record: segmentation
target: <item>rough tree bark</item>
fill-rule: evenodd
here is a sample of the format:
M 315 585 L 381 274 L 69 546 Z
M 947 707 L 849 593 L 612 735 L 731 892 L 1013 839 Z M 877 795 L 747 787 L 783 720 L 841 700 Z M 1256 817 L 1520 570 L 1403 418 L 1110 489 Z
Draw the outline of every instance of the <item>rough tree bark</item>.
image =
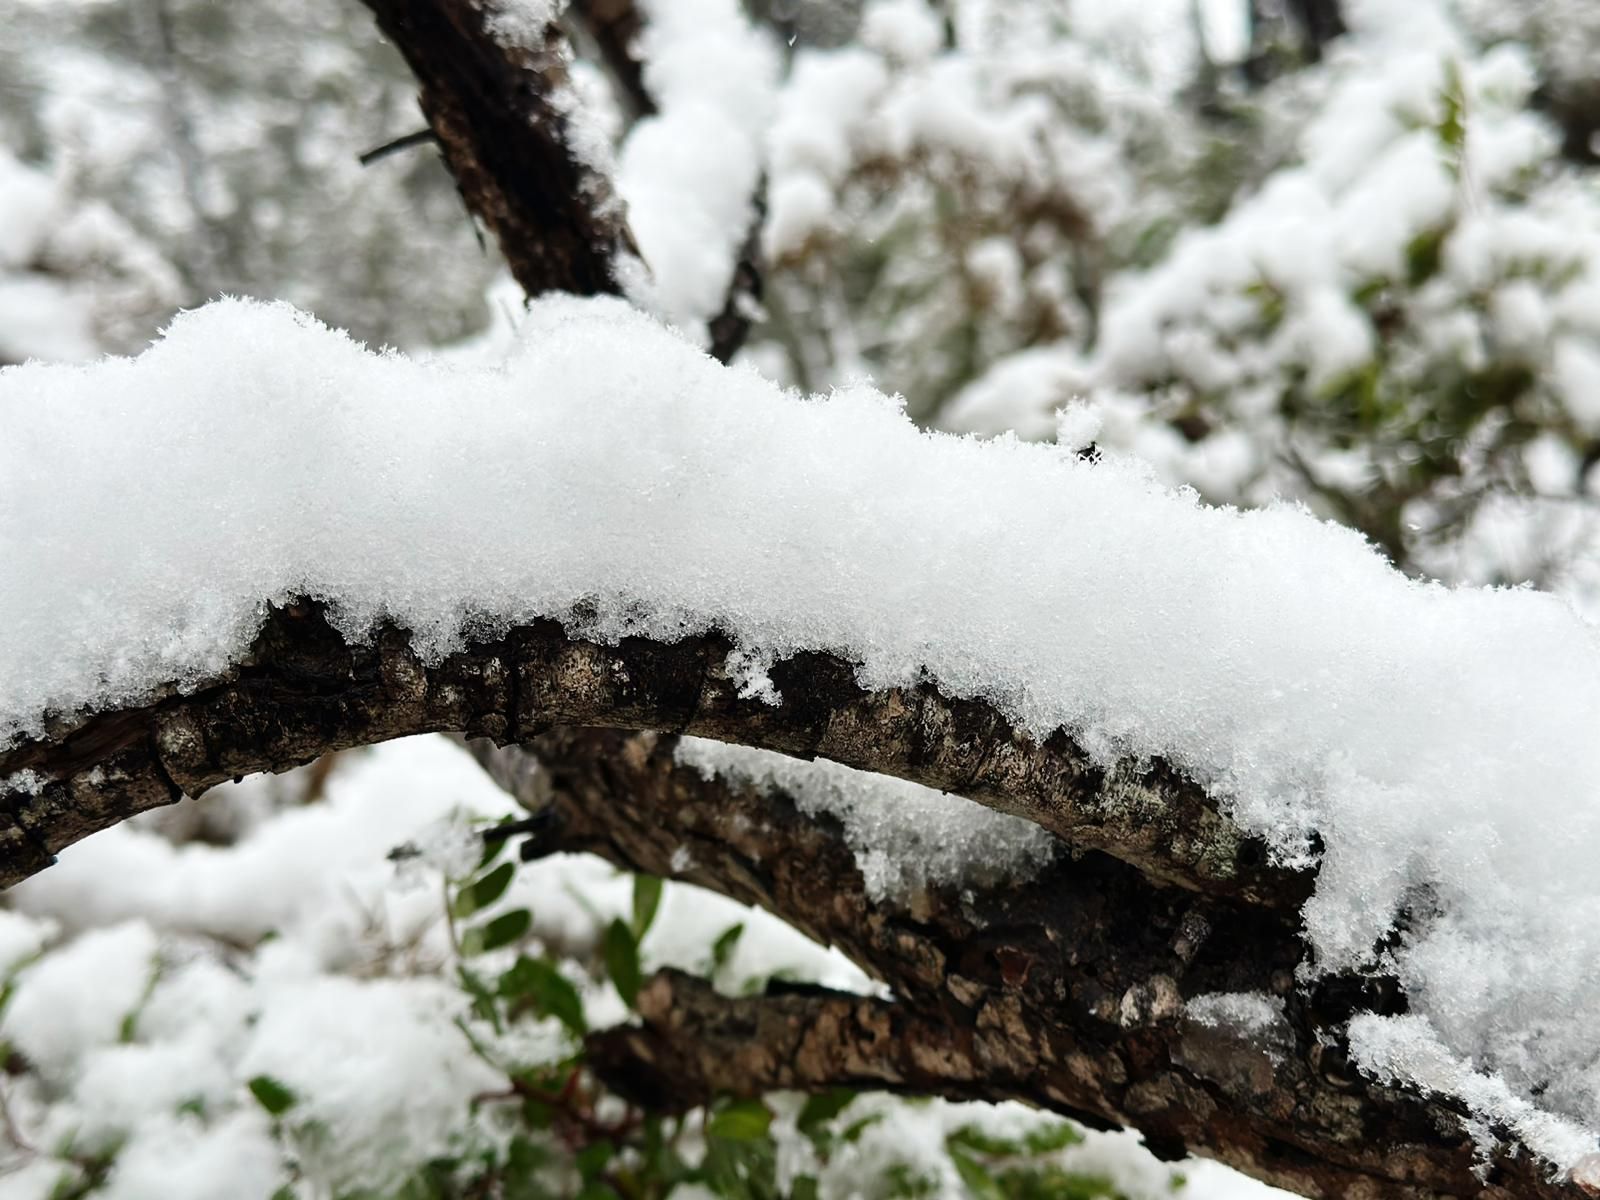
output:
M 611 647 L 568 638 L 554 621 L 515 630 L 430 666 L 413 655 L 403 631 L 387 627 L 368 646 L 348 646 L 311 603 L 275 611 L 246 661 L 214 685 L 131 709 L 57 721 L 49 735 L 1 754 L 0 878 L 10 881 L 42 868 L 61 845 L 129 815 L 248 772 L 287 769 L 332 750 L 427 730 L 458 730 L 502 744 L 525 744 L 544 766 L 557 819 L 546 848 L 589 849 L 627 868 L 678 877 L 766 907 L 818 939 L 838 945 L 895 991 L 894 1003 L 814 992 L 732 1001 L 678 975 L 653 979 L 641 1002 L 642 1026 L 597 1033 L 590 1049 L 614 1087 L 665 1104 L 669 1079 L 686 1103 L 723 1089 L 748 1094 L 774 1087 L 874 1086 L 971 1098 L 1020 1098 L 1099 1125 L 1133 1125 L 1160 1154 L 1205 1153 L 1310 1196 L 1580 1196 L 1507 1140 L 1479 1182 L 1472 1143 L 1452 1105 L 1362 1081 L 1341 1052 L 1341 1027 L 1353 1010 L 1404 1011 L 1405 999 L 1390 979 L 1339 978 L 1301 992 L 1293 974 L 1304 953 L 1296 911 L 1310 880 L 1276 869 L 1220 815 L 1205 794 L 1168 768 L 1100 772 L 1064 734 L 1037 744 L 983 703 L 948 699 L 931 686 L 867 693 L 856 685 L 848 662 L 807 653 L 773 666 L 783 705 L 741 698 L 724 668 L 729 643 L 712 634 L 669 645 L 633 638 Z M 707 780 L 672 761 L 673 738 L 634 730 L 687 731 L 801 755 L 814 754 L 964 793 L 1038 821 L 1070 847 L 1042 876 L 914 896 L 904 905 L 872 901 L 836 825 L 802 818 L 787 801 Z M 1284 1021 L 1263 1038 L 1201 1026 L 1184 1015 L 1187 998 L 1214 991 L 1261 991 L 1284 999 Z M 516 760 L 494 772 L 516 788 Z
M 640 992 L 640 1023 L 591 1034 L 590 1058 L 612 1086 L 662 1108 L 778 1088 L 874 1087 L 959 1098 L 1024 1100 L 1097 1125 L 1134 1126 L 1160 1154 L 1205 1153 L 1310 1197 L 1584 1196 L 1580 1184 L 1554 1181 L 1509 1139 L 1483 1164 L 1451 1103 L 1372 1084 L 1348 1067 L 1341 1030 L 1354 1010 L 1403 1011 L 1407 1001 L 1390 978 L 1335 978 L 1301 990 L 1293 973 L 1305 954 L 1297 914 L 1313 880 L 1274 867 L 1199 788 L 1162 763 L 1102 771 L 1064 733 L 1036 743 L 985 704 L 945 697 L 933 685 L 868 693 L 855 684 L 852 664 L 827 654 L 799 655 L 772 668 L 783 704 L 741 699 L 724 668 L 729 643 L 712 633 L 669 645 L 632 638 L 608 647 L 568 637 L 555 621 L 517 629 L 430 666 L 416 659 L 404 631 L 386 626 L 365 646 L 349 647 L 309 602 L 272 611 L 250 654 L 225 677 L 184 695 L 170 689 L 134 710 L 58 716 L 44 737 L 0 752 L 0 885 L 41 870 L 64 845 L 128 816 L 252 771 L 285 769 L 341 748 L 429 730 L 463 731 L 490 772 L 515 793 L 536 785 L 557 818 L 535 850 L 589 850 L 623 867 L 687 880 L 764 908 L 846 953 L 894 991 L 890 1001 L 805 989 L 731 1000 L 691 977 L 663 972 Z M 425 111 L 470 206 L 495 233 L 526 290 L 613 291 L 611 262 L 629 241 L 624 222 L 571 150 L 564 114 L 550 99 L 563 80 L 560 52 L 507 50 L 487 35 L 484 11 L 463 0 L 367 0 L 419 75 Z M 836 761 L 944 788 L 1035 821 L 1064 840 L 1063 855 L 1039 877 L 920 892 L 901 903 L 872 900 L 836 824 L 802 817 L 787 798 L 704 779 L 672 758 L 679 731 Z M 1187 1017 L 1187 998 L 1239 990 L 1281 997 L 1282 1024 L 1252 1039 Z

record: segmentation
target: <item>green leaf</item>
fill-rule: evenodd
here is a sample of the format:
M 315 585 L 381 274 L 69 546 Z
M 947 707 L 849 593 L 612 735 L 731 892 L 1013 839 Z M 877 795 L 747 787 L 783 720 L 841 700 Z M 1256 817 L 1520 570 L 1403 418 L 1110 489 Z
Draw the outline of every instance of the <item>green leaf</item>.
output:
M 505 893 L 514 874 L 515 865 L 507 861 L 459 890 L 452 905 L 453 914 L 459 919 L 466 918 L 490 906 Z
M 744 931 L 744 923 L 736 923 L 722 932 L 712 945 L 711 951 L 712 973 L 719 973 L 731 959 L 735 949 Z
M 873 1113 L 861 1118 L 847 1126 L 839 1135 L 839 1141 L 844 1144 L 852 1144 L 858 1141 L 866 1130 L 880 1122 L 884 1119 L 884 1113 Z
M 836 1118 L 855 1100 L 859 1093 L 853 1089 L 837 1088 L 828 1091 L 812 1095 L 807 1098 L 797 1118 L 797 1127 L 800 1132 L 815 1142 L 824 1126 Z
M 1024 1145 L 1021 1140 L 1000 1137 L 987 1133 L 975 1125 L 964 1125 L 952 1132 L 946 1139 L 947 1147 L 958 1147 L 991 1157 L 1013 1157 L 1024 1153 Z
M 497 1034 L 503 1033 L 503 1025 L 494 995 L 487 987 L 479 976 L 462 965 L 458 964 L 457 974 L 463 990 L 472 998 L 472 1010 L 481 1019 L 489 1022 Z
M 509 999 L 525 999 L 540 1015 L 556 1018 L 574 1037 L 582 1038 L 588 1031 L 580 996 L 575 987 L 548 961 L 523 955 L 499 978 L 498 989 L 501 995 Z
M 814 1176 L 802 1175 L 795 1178 L 790 1186 L 789 1200 L 818 1200 L 819 1190 L 818 1180 Z
M 461 951 L 464 956 L 472 956 L 488 952 L 520 941 L 530 930 L 532 922 L 531 913 L 526 909 L 513 909 L 502 914 L 482 926 L 469 929 L 461 937 Z
M 975 1200 L 1006 1200 L 1005 1192 L 987 1169 L 970 1156 L 954 1146 L 949 1146 L 950 1158 L 969 1193 Z
M 620 918 L 613 921 L 604 934 L 603 954 L 608 973 L 620 996 L 631 1009 L 635 1006 L 641 979 L 637 942 L 631 929 Z
M 484 850 L 474 871 L 481 872 L 487 869 L 502 854 L 509 844 L 510 838 L 494 838 L 484 837 Z M 509 815 L 495 824 L 506 824 L 515 819 Z
M 582 1179 L 586 1182 L 594 1181 L 605 1169 L 615 1154 L 615 1146 L 607 1139 L 588 1144 L 576 1153 L 574 1161 Z
M 755 1141 L 766 1137 L 773 1119 L 773 1114 L 759 1101 L 747 1100 L 730 1103 L 712 1116 L 706 1127 L 706 1135 L 733 1141 Z
M 1034 1155 L 1049 1153 L 1081 1144 L 1085 1140 L 1082 1131 L 1070 1121 L 1062 1121 L 1058 1123 L 1043 1126 L 1026 1134 L 1023 1139 L 1023 1145 L 1026 1153 Z
M 249 1089 L 262 1108 L 270 1115 L 276 1117 L 290 1109 L 297 1101 L 295 1094 L 279 1081 L 268 1075 L 258 1075 L 248 1081 Z
M 639 874 L 634 877 L 632 904 L 632 916 L 631 927 L 636 941 L 642 941 L 656 916 L 662 894 L 663 880 L 657 876 L 646 874 Z

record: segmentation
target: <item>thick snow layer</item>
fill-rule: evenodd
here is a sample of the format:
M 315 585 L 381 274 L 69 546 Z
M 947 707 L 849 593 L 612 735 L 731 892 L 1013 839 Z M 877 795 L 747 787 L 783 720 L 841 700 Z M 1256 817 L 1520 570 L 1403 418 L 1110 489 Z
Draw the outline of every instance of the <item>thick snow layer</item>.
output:
M 82 368 L 29 365 L 0 372 L 0 737 L 35 735 L 47 711 L 133 703 L 164 679 L 193 685 L 240 656 L 271 600 L 323 596 L 352 637 L 386 615 L 410 627 L 423 654 L 442 655 L 474 633 L 585 607 L 575 633 L 673 638 L 712 626 L 728 632 L 752 693 L 772 692 L 763 664 L 806 647 L 849 655 L 869 688 L 934 679 L 951 695 L 986 698 L 1036 736 L 1064 726 L 1097 756 L 1163 755 L 1193 774 L 1289 861 L 1308 861 L 1313 830 L 1326 846 L 1305 926 L 1319 967 L 1359 966 L 1403 905 L 1415 911 L 1395 964 L 1444 1047 L 1499 1072 L 1517 1095 L 1549 1080 L 1543 1104 L 1598 1124 L 1600 886 L 1591 867 L 1600 848 L 1598 635 L 1558 599 L 1530 591 L 1454 590 L 1407 581 L 1353 534 L 1288 507 L 1246 513 L 1206 507 L 1125 465 L 1087 462 L 1057 447 L 919 433 L 890 400 L 864 387 L 812 399 L 785 394 L 750 372 L 725 369 L 617 300 L 538 303 L 508 361 L 490 370 L 372 355 L 288 308 L 229 301 L 187 315 L 145 356 Z
M 824 760 L 810 762 L 767 751 L 687 736 L 680 741 L 675 758 L 708 778 L 719 777 L 766 791 L 783 790 L 804 814 L 829 814 L 841 823 L 871 898 L 902 897 L 928 886 L 950 886 L 996 878 L 1028 876 L 1050 862 L 1060 844 L 1037 824 L 917 784 L 860 771 Z

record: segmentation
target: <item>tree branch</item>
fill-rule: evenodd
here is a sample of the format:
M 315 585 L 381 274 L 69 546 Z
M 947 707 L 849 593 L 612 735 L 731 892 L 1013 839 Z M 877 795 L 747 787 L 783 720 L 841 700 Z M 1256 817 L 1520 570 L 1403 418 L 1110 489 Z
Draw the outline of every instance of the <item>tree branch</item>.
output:
M 658 112 L 655 101 L 643 81 L 643 65 L 633 50 L 645 24 L 633 0 L 575 0 L 570 10 L 582 29 L 594 43 L 595 50 L 615 84 L 618 94 L 635 120 Z
M 1406 1002 L 1391 979 L 1334 978 L 1298 989 L 1294 972 L 1304 952 L 1297 916 L 1154 883 L 1129 866 L 1092 851 L 1065 858 L 1038 877 L 933 889 L 902 899 L 873 900 L 837 823 L 804 815 L 784 796 L 704 777 L 674 761 L 675 738 L 600 729 L 554 729 L 523 750 L 473 747 L 508 783 L 539 777 L 537 799 L 554 817 L 540 848 L 591 851 L 626 869 L 678 878 L 761 907 L 846 954 L 893 989 L 893 1002 L 812 989 L 734 1000 L 674 971 L 658 975 L 639 995 L 640 1024 L 596 1033 L 588 1043 L 589 1058 L 609 1085 L 653 1107 L 687 1108 L 718 1094 L 846 1086 L 974 1099 L 1024 1101 L 1102 1127 L 1132 1125 L 1163 1156 L 1205 1153 L 1273 1184 L 1312 1196 L 1569 1196 L 1582 1189 L 1546 1180 L 1541 1166 L 1507 1139 L 1491 1162 L 1483 1163 L 1454 1106 L 1364 1081 L 1348 1063 L 1342 1030 L 1355 1010 L 1403 1011 Z M 1246 1031 L 1208 1024 L 1187 1009 L 1188 999 L 1216 992 L 1277 996 L 1283 1015 L 1267 1029 Z
M 653 1112 L 680 1112 L 708 1103 L 719 1095 L 757 1096 L 775 1090 L 821 1091 L 838 1087 L 943 1096 L 953 1099 L 998 1099 L 1005 1093 L 1001 1080 L 988 1078 L 973 1056 L 974 1042 L 961 1043 L 950 1026 L 921 1019 L 913 1010 L 892 1002 L 818 989 L 735 999 L 719 995 L 709 982 L 669 969 L 649 979 L 638 995 L 639 1025 L 618 1026 L 592 1034 L 586 1041 L 586 1061 L 609 1086 Z
M 1026 817 L 1082 848 L 1105 848 L 1152 876 L 1197 891 L 1293 909 L 1309 894 L 1309 880 L 1272 866 L 1260 844 L 1243 836 L 1200 789 L 1163 763 L 1102 769 L 1064 732 L 1037 743 L 986 702 L 947 698 L 933 685 L 866 692 L 855 681 L 853 664 L 833 655 L 806 652 L 774 665 L 769 674 L 786 699 L 777 706 L 742 696 L 725 668 L 730 642 L 714 633 L 667 644 L 630 637 L 611 647 L 569 638 L 554 620 L 521 627 L 429 666 L 417 658 L 404 631 L 386 624 L 366 646 L 351 646 L 329 625 L 319 605 L 307 602 L 273 610 L 244 662 L 223 679 L 185 695 L 168 694 L 145 707 L 60 720 L 50 736 L 0 753 L 0 807 L 14 814 L 0 876 L 6 885 L 38 869 L 61 847 L 136 813 L 247 773 L 283 770 L 335 750 L 425 731 L 460 731 L 502 742 L 523 742 L 556 724 L 689 732 L 911 779 Z
M 490 31 L 495 7 L 462 0 L 365 0 L 386 35 L 398 46 L 420 83 L 420 104 L 468 207 L 494 233 L 516 280 L 531 297 L 554 289 L 582 294 L 619 293 L 612 269 L 618 255 L 633 245 L 620 204 L 612 194 L 610 181 L 583 161 L 563 97 L 570 95 L 564 37 L 551 25 L 535 46 L 513 46 Z

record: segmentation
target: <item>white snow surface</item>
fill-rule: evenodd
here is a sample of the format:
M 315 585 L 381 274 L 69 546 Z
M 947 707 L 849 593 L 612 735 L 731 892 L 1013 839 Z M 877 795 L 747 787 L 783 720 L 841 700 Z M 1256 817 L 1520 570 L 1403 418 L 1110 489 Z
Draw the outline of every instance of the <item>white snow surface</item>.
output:
M 722 310 L 740 253 L 756 215 L 753 200 L 761 173 L 763 140 L 775 103 L 779 59 L 774 44 L 744 17 L 736 0 L 640 0 L 646 26 L 638 39 L 644 62 L 644 82 L 659 111 L 636 122 L 618 151 L 616 187 L 626 204 L 630 228 L 648 271 L 624 276 L 631 299 L 705 343 L 707 322 Z
M 537 50 L 544 46 L 549 26 L 558 18 L 565 7 L 565 0 L 490 0 L 486 28 L 504 46 L 528 50 Z
M 1404 903 L 1426 897 L 1421 919 L 1393 954 L 1416 1008 L 1448 1053 L 1496 1072 L 1515 1096 L 1550 1080 L 1542 1104 L 1582 1124 L 1600 1124 L 1600 885 L 1591 866 L 1600 852 L 1600 651 L 1595 632 L 1558 598 L 1525 590 L 1450 589 L 1404 579 L 1353 533 L 1286 506 L 1247 513 L 1207 507 L 1121 462 L 1091 463 L 1057 447 L 918 432 L 891 400 L 864 386 L 803 399 L 740 369 L 726 369 L 618 300 L 536 303 L 508 360 L 492 369 L 374 355 L 285 306 L 226 301 L 186 315 L 144 356 L 83 367 L 24 365 L 0 373 L 0 739 L 37 735 L 46 712 L 134 703 L 164 680 L 193 686 L 240 657 L 271 600 L 321 596 L 352 638 L 386 615 L 413 629 L 420 652 L 436 658 L 474 635 L 540 616 L 567 618 L 575 635 L 676 637 L 715 626 L 733 638 L 753 691 L 766 685 L 761 664 L 805 648 L 848 655 L 868 688 L 936 680 L 949 695 L 985 698 L 1036 737 L 1063 726 L 1099 758 L 1162 755 L 1194 775 L 1287 861 L 1308 861 L 1312 830 L 1327 847 L 1304 924 L 1319 967 L 1358 967 Z
M 783 790 L 808 816 L 826 812 L 838 820 L 860 868 L 867 894 L 874 899 L 903 898 L 927 886 L 956 886 L 1004 877 L 1027 877 L 1049 863 L 1061 844 L 1037 824 L 919 784 L 861 771 L 826 760 L 805 761 L 774 752 L 684 736 L 674 758 L 705 776 L 750 785 L 764 792 Z

